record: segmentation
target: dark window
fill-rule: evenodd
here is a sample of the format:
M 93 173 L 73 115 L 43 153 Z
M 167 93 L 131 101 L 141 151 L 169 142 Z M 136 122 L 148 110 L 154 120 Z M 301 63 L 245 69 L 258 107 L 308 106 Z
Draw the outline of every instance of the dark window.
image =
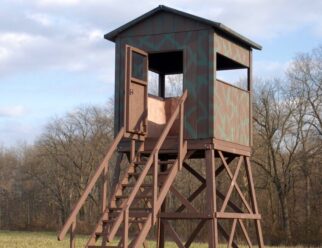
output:
M 217 79 L 225 82 L 245 90 L 248 90 L 248 80 L 247 82 L 248 74 L 248 68 L 224 56 L 217 53 L 217 66 L 216 77 Z

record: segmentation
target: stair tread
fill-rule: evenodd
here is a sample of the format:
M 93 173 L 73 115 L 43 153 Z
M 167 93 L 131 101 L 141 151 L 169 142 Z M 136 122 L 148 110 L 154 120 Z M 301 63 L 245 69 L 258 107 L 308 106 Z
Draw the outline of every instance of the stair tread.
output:
M 122 186 L 127 187 L 133 187 L 137 184 L 135 183 L 125 183 L 123 184 L 122 185 Z M 152 184 L 143 184 L 139 187 L 151 187 L 154 185 Z
M 152 198 L 152 195 L 136 195 L 135 198 Z M 129 195 L 118 195 L 120 196 L 116 196 L 116 198 L 120 199 L 122 199 L 120 198 L 125 199 L 129 197 Z
M 146 221 L 146 219 L 131 219 L 130 218 L 129 223 L 142 223 Z M 115 219 L 114 217 L 113 219 L 105 220 L 101 221 L 105 224 L 109 223 L 108 224 L 114 223 Z
M 130 211 L 129 213 L 129 217 L 134 218 L 147 218 L 148 216 L 151 212 L 147 211 Z M 115 217 L 119 215 L 121 213 L 119 212 L 112 212 L 110 213 L 112 217 Z
M 136 211 L 141 211 L 139 210 L 146 211 L 150 211 L 153 209 L 151 208 L 130 208 L 130 212 L 131 210 Z M 108 209 L 112 210 L 121 210 L 124 208 L 118 207 L 115 207 L 111 208 Z
M 141 172 L 129 172 L 128 175 L 133 176 L 137 176 L 141 175 Z M 164 172 L 158 172 L 158 175 L 166 175 L 170 172 L 166 171 Z M 147 175 L 152 176 L 153 174 L 152 170 L 151 172 L 150 170 L 147 174 Z
M 158 160 L 158 164 L 164 165 L 165 164 L 172 164 L 177 160 L 172 159 L 171 160 L 159 161 Z M 148 162 L 146 161 L 137 161 L 133 163 L 136 165 L 144 165 Z

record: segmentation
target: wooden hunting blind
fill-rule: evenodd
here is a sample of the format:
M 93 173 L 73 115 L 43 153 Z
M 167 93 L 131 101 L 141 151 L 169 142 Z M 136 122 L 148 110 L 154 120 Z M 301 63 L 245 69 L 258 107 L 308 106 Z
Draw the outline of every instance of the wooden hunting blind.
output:
M 157 247 L 164 247 L 167 235 L 180 247 L 189 247 L 203 229 L 207 229 L 209 247 L 218 247 L 219 242 L 227 239 L 228 247 L 237 247 L 242 235 L 246 243 L 252 248 L 252 239 L 256 236 L 259 247 L 264 247 L 260 221 L 250 163 L 252 139 L 252 49 L 260 50 L 261 46 L 221 24 L 161 5 L 143 15 L 105 35 L 105 39 L 115 42 L 115 138 L 105 157 L 59 235 L 59 239 L 63 238 L 68 230 L 71 229 L 71 247 L 74 247 L 74 234 L 77 214 L 100 176 L 103 176 L 102 215 L 86 247 L 109 247 L 115 236 L 120 235 L 118 247 L 147 247 L 145 240 L 153 226 L 157 224 Z M 107 175 L 109 162 L 114 151 L 119 154 L 115 166 L 120 166 L 124 153 L 128 161 L 125 174 L 116 187 L 107 205 Z M 180 192 L 174 185 L 175 179 L 183 168 L 201 184 L 190 196 Z M 246 71 L 245 77 L 246 87 L 242 88 L 218 79 L 217 75 L 224 70 L 232 71 L 242 69 Z M 180 232 L 172 227 L 171 222 L 184 220 L 199 221 L 184 244 L 180 237 Z M 174 83 L 181 84 L 182 91 L 175 97 L 167 97 L 167 76 L 180 73 L 182 79 Z M 157 93 L 148 94 L 151 84 L 150 73 L 157 75 Z M 180 202 L 176 210 L 169 208 L 166 200 L 170 194 Z M 205 190 L 206 206 L 197 206 L 194 201 Z M 242 168 L 244 168 L 244 177 L 241 181 L 246 184 L 242 191 L 238 184 Z M 194 164 L 190 164 L 190 159 L 198 159 L 204 167 L 197 169 Z M 250 225 L 245 221 L 254 221 L 254 229 L 247 230 Z M 222 172 L 226 172 L 226 179 L 220 179 Z M 103 241 L 97 245 L 99 237 Z M 255 234 L 249 234 L 253 230 Z
M 105 35 L 105 38 L 114 42 L 116 46 L 115 52 L 116 56 L 115 93 L 115 132 L 117 133 L 125 123 L 129 134 L 136 134 L 132 126 L 136 126 L 141 134 L 146 137 L 152 136 L 155 131 L 153 127 L 153 119 L 149 121 L 147 113 L 158 111 L 149 108 L 147 91 L 148 83 L 148 70 L 155 72 L 159 75 L 159 99 L 167 103 L 165 96 L 165 75 L 172 74 L 183 74 L 183 90 L 187 89 L 189 96 L 185 104 L 184 119 L 184 138 L 188 140 L 189 145 L 195 146 L 208 144 L 210 139 L 217 146 L 223 147 L 228 151 L 237 149 L 242 150 L 249 154 L 251 142 L 251 84 L 252 48 L 261 49 L 260 46 L 228 28 L 222 24 L 198 17 L 164 6 L 159 7 Z M 217 71 L 238 69 L 245 68 L 249 72 L 247 77 L 248 87 L 244 90 L 222 81 L 217 80 L 216 75 Z M 130 63 L 132 71 L 131 80 L 126 79 L 126 63 Z M 126 94 L 130 94 L 129 102 L 126 101 Z M 129 86 L 124 82 L 129 81 Z M 141 124 L 136 123 L 139 120 Z M 137 125 L 141 125 L 139 129 Z

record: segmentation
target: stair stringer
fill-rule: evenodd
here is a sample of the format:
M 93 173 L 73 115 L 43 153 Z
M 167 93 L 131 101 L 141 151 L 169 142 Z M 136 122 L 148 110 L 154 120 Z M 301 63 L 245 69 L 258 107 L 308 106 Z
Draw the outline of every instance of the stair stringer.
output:
M 134 163 L 132 162 L 130 162 L 128 166 L 127 170 L 124 174 L 123 178 L 118 182 L 116 186 L 113 194 L 110 199 L 110 203 L 106 208 L 100 217 L 94 230 L 91 234 L 91 235 L 85 247 L 86 248 L 87 248 L 92 245 L 96 245 L 95 244 L 97 240 L 96 233 L 100 232 L 101 229 L 103 232 L 104 225 L 103 227 L 103 222 L 106 218 L 106 221 L 109 217 L 109 209 L 116 200 L 117 191 L 118 192 L 122 192 L 121 187 L 122 189 L 122 184 L 126 183 L 128 179 L 128 173 L 132 171 L 134 168 Z M 110 224 L 105 224 L 108 225 Z
M 157 201 L 157 206 L 161 206 L 156 210 L 156 212 L 160 212 L 159 211 L 163 202 L 166 197 L 167 194 L 175 179 L 177 174 L 179 171 L 179 156 L 178 156 L 167 177 L 160 191 Z M 155 224 L 157 222 L 157 218 L 152 218 L 153 213 L 150 213 L 148 216 L 146 221 L 144 225 L 136 239 L 131 242 L 134 244 L 130 244 L 130 247 L 133 248 L 141 247 L 146 238 L 146 237 L 150 230 Z M 185 141 L 183 145 L 182 156 L 183 157 L 185 157 L 187 153 L 187 141 Z

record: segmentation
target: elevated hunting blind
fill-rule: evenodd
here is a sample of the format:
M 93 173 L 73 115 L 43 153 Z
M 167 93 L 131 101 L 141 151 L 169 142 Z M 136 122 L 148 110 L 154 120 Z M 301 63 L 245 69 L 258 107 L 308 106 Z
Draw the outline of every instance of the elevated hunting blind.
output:
M 158 99 L 166 104 L 165 91 L 165 75 L 172 74 L 183 74 L 183 90 L 187 89 L 189 96 L 185 104 L 184 119 L 184 138 L 188 140 L 188 145 L 203 145 L 212 142 L 217 146 L 224 147 L 228 150 L 237 149 L 249 152 L 251 143 L 251 83 L 252 49 L 261 49 L 260 46 L 219 23 L 214 22 L 182 12 L 163 6 L 159 7 L 105 35 L 106 39 L 114 41 L 116 45 L 115 104 L 115 130 L 116 134 L 124 124 L 129 134 L 141 133 L 145 137 L 153 136 L 155 131 L 152 112 L 158 111 L 157 101 L 149 105 L 148 86 L 148 71 L 153 71 L 159 75 L 159 86 Z M 247 79 L 248 87 L 244 90 L 222 81 L 217 80 L 216 73 L 222 70 L 233 70 L 243 68 L 248 69 Z M 133 130 L 133 126 L 139 127 L 137 131 Z M 131 69 L 132 75 L 129 74 Z
M 105 35 L 105 39 L 115 42 L 115 138 L 105 157 L 59 235 L 59 239 L 63 238 L 68 230 L 71 229 L 71 247 L 75 246 L 74 235 L 78 213 L 101 174 L 103 178 L 102 201 L 102 215 L 86 247 L 109 247 L 115 236 L 120 235 L 118 247 L 147 247 L 145 240 L 153 226 L 157 226 L 156 239 L 158 247 L 165 247 L 167 237 L 171 238 L 180 247 L 189 247 L 205 228 L 209 247 L 218 247 L 219 242 L 227 241 L 228 247 L 236 247 L 244 241 L 252 248 L 252 240 L 256 237 L 259 248 L 264 246 L 250 162 L 252 139 L 252 49 L 262 49 L 259 45 L 221 24 L 164 6 L 160 6 Z M 124 154 L 127 159 L 127 166 L 107 204 L 107 178 L 108 168 L 113 152 L 118 152 L 118 158 L 115 166 L 120 166 Z M 191 192 L 180 192 L 173 183 L 181 173 L 189 173 L 201 185 Z M 241 69 L 245 71 L 244 88 L 216 78 L 220 73 L 228 70 L 233 74 Z M 173 222 L 188 221 L 196 224 L 184 244 L 181 240 L 182 232 L 172 226 Z M 170 75 L 179 75 L 175 83 L 180 92 L 174 97 L 167 92 L 167 81 Z M 202 206 L 194 201 L 198 197 L 203 197 L 207 205 Z M 153 95 L 151 89 L 156 83 L 157 87 Z M 246 186 L 241 189 L 238 185 L 242 183 Z M 172 204 L 166 202 L 170 196 Z M 248 222 L 255 222 L 253 228 Z M 237 177 L 244 172 L 242 179 Z M 192 159 L 200 161 L 191 163 Z M 155 76 L 152 82 L 151 75 Z

